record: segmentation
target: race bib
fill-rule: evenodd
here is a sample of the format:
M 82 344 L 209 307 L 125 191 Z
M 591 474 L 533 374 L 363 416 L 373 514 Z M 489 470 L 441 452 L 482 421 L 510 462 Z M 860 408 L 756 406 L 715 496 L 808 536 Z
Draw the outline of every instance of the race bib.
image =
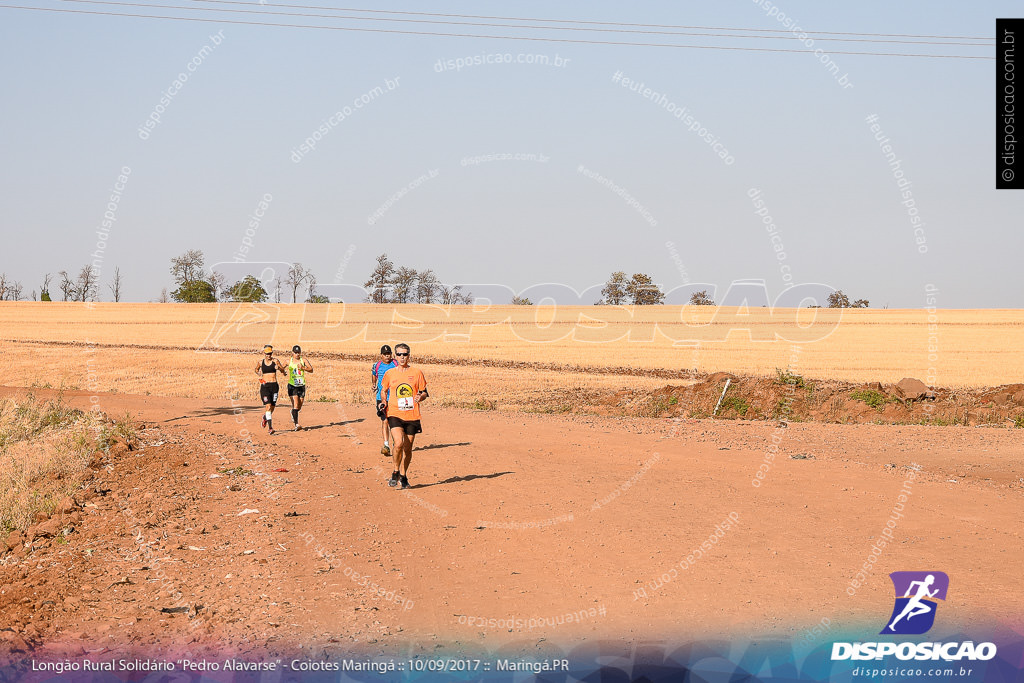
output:
M 413 388 L 408 384 L 402 384 L 397 387 L 396 393 L 398 409 L 405 411 L 414 410 Z
M 305 378 L 300 375 L 296 374 L 294 378 L 294 385 L 297 386 L 303 386 L 304 384 L 304 379 Z

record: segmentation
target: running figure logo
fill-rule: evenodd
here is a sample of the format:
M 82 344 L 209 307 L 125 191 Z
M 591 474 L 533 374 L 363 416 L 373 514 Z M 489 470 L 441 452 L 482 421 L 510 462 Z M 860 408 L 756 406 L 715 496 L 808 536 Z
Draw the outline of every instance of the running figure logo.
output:
M 949 583 L 949 577 L 943 572 L 936 571 L 924 572 L 904 572 L 891 572 L 890 577 L 893 582 L 896 596 L 894 608 L 887 625 L 879 634 L 898 634 L 909 635 L 926 633 L 933 625 L 937 608 L 937 600 L 946 600 Z

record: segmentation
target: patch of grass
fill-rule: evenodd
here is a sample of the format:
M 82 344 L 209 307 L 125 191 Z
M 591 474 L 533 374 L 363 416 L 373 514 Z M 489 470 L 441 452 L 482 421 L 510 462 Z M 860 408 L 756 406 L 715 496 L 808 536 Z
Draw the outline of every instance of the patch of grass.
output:
M 9 398 L 0 402 L 0 533 L 26 529 L 38 513 L 52 514 L 58 500 L 73 493 L 77 487 L 75 476 L 87 466 L 90 455 L 96 449 L 91 422 L 86 414 L 65 404 L 59 393 L 53 400 L 43 401 L 30 394 L 22 398 Z
M 730 410 L 734 410 L 741 416 L 745 416 L 751 405 L 746 401 L 738 397 L 732 396 L 727 396 L 722 402 L 720 409 L 721 411 Z
M 49 429 L 61 429 L 76 423 L 84 419 L 84 413 L 65 404 L 60 394 L 53 399 L 45 402 L 38 401 L 30 392 L 23 400 L 9 399 L 0 403 L 0 454 L 9 445 L 34 438 Z
M 563 404 L 562 405 L 552 406 L 551 405 L 545 406 L 537 406 L 526 408 L 523 412 L 531 413 L 550 414 L 562 414 L 572 412 L 573 408 L 570 404 Z
M 1017 416 L 1013 418 L 1014 428 L 1024 428 L 1024 414 Z
M 776 380 L 779 384 L 792 385 L 798 388 L 805 388 L 805 381 L 803 377 L 788 370 L 776 368 Z
M 664 413 L 669 411 L 672 401 L 664 397 L 659 397 L 651 396 L 637 407 L 636 411 L 636 415 L 642 417 L 655 418 L 659 417 Z
M 242 466 L 235 466 L 237 467 L 220 469 L 217 471 L 222 474 L 226 474 L 232 476 L 251 476 L 255 473 L 253 471 L 246 469 Z
M 841 414 L 844 410 L 846 401 L 842 396 L 832 396 L 829 400 L 827 411 L 827 420 L 836 422 L 840 421 Z
M 792 403 L 793 403 L 792 399 L 786 398 L 780 398 L 777 402 L 773 410 L 772 415 L 773 418 L 780 418 L 778 417 L 788 418 L 792 416 L 793 412 Z
M 102 450 L 107 451 L 115 441 L 123 441 L 134 449 L 139 444 L 139 425 L 130 413 L 126 412 L 122 417 L 102 426 L 98 440 L 98 445 Z
M 889 400 L 887 396 L 881 392 L 874 390 L 859 390 L 851 393 L 850 396 L 853 399 L 862 401 L 876 410 L 881 411 Z
M 315 402 L 326 403 L 331 403 L 338 402 L 338 399 L 329 397 L 325 395 L 321 395 L 320 397 L 314 400 Z
M 481 398 L 477 398 L 474 402 L 471 407 L 476 410 L 492 411 L 496 409 L 496 402 L 491 400 Z

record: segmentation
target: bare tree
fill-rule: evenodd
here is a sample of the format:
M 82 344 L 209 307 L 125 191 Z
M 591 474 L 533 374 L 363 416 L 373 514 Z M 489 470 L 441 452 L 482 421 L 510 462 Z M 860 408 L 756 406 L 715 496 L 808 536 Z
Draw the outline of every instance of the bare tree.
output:
M 75 300 L 76 296 L 76 291 L 74 282 L 70 278 L 69 274 L 64 269 L 57 274 L 61 277 L 60 287 L 64 301 Z
M 457 285 L 452 287 L 445 285 L 441 285 L 439 288 L 439 294 L 440 302 L 444 305 L 450 305 L 459 303 L 461 296 L 461 286 Z
M 113 281 L 108 285 L 114 297 L 114 302 L 120 302 L 122 283 L 122 277 L 120 276 L 119 267 L 116 267 L 114 273 Z
M 40 300 L 45 301 L 50 301 L 49 287 L 52 277 L 50 273 L 46 273 L 43 278 L 43 282 L 40 288 Z
M 307 301 L 313 298 L 316 293 L 317 280 L 315 276 L 311 271 L 307 271 L 307 281 L 308 285 L 307 292 Z
M 83 302 L 92 301 L 96 299 L 99 284 L 97 274 L 92 265 L 88 264 L 83 266 L 75 282 L 75 300 Z
M 279 275 L 273 279 L 274 287 L 274 299 L 275 303 L 280 303 L 281 299 L 281 294 L 283 281 L 281 276 Z
M 6 300 L 6 296 L 8 287 L 6 273 L 0 273 L 0 301 Z
M 212 286 L 215 298 L 220 299 L 224 291 L 226 283 L 226 277 L 222 272 L 214 270 L 210 274 L 208 280 Z
M 307 270 L 301 263 L 296 263 L 291 265 L 284 279 L 284 284 L 288 285 L 292 290 L 292 303 L 297 302 L 297 293 L 300 287 L 313 275 L 311 270 Z
M 462 285 L 457 285 L 453 286 L 439 285 L 439 293 L 440 303 L 447 305 L 474 304 L 475 299 L 472 293 L 462 293 Z
M 395 303 L 408 303 L 415 294 L 415 287 L 418 274 L 416 270 L 403 266 L 396 269 L 391 280 L 391 284 L 392 294 L 391 301 Z
M 368 280 L 364 283 L 364 287 L 370 290 L 366 300 L 373 303 L 385 303 L 390 299 L 389 294 L 389 289 L 391 281 L 395 271 L 394 265 L 388 258 L 386 252 L 377 257 L 375 267 Z
M 159 303 L 169 303 L 169 298 L 166 286 L 165 288 L 162 289 L 160 296 L 158 300 Z
M 416 302 L 430 304 L 438 297 L 440 284 L 438 279 L 433 270 L 428 268 L 420 271 L 417 275 L 415 295 Z
M 204 273 L 205 263 L 205 258 L 201 250 L 189 250 L 178 257 L 172 258 L 170 271 L 176 283 L 180 286 L 188 286 L 193 282 L 202 279 Z
M 7 286 L 7 300 L 20 301 L 23 294 L 23 289 L 22 285 L 18 280 Z
M 36 301 L 38 300 L 38 296 L 36 290 L 33 289 L 31 293 L 32 301 Z

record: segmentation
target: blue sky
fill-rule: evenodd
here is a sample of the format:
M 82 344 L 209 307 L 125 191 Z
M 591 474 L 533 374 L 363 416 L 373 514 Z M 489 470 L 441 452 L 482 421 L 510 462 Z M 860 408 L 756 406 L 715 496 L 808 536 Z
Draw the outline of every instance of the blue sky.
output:
M 794 283 L 821 282 L 879 306 L 922 307 L 925 284 L 935 284 L 942 308 L 1018 307 L 1024 194 L 994 189 L 994 61 L 839 55 L 838 50 L 993 55 L 993 48 L 817 41 L 853 86 L 844 88 L 813 55 L 350 32 L 0 9 L 5 105 L 0 111 L 0 220 L 6 240 L 0 270 L 36 290 L 45 271 L 77 270 L 92 259 L 111 192 L 123 167 L 130 168 L 102 254 L 101 280 L 121 268 L 128 300 L 150 301 L 171 284 L 168 259 L 188 249 L 203 249 L 209 263 L 233 260 L 261 198 L 271 195 L 245 258 L 251 262 L 302 261 L 324 282 L 362 283 L 381 251 L 401 265 L 433 269 L 448 283 L 505 285 L 517 291 L 547 281 L 582 289 L 604 281 L 612 270 L 648 273 L 667 290 L 688 279 L 725 289 L 736 279 L 764 279 L 773 298 L 783 290 L 782 264 Z M 785 28 L 755 1 L 712 3 L 450 3 L 370 5 L 366 8 L 557 19 L 767 29 Z M 861 3 L 846 5 L 791 1 L 776 5 L 810 31 L 992 36 L 996 16 L 1014 16 L 1016 4 Z M 540 31 L 514 31 L 519 36 L 804 49 L 797 41 Z M 660 93 L 694 117 L 736 160 L 729 165 L 669 110 L 611 80 L 616 71 Z M 870 114 L 891 143 L 922 222 L 928 251 L 921 253 L 892 171 L 866 119 Z M 510 30 L 192 12 L 187 16 L 503 34 Z M 564 66 L 511 63 L 438 71 L 437 62 L 508 53 L 562 59 Z M 186 12 L 29 0 L 30 6 L 186 16 Z M 787 258 L 781 263 L 749 193 L 757 188 Z M 168 90 L 177 88 L 145 140 L 138 133 Z M 323 124 L 330 131 L 296 162 L 293 152 Z M 654 224 L 620 194 L 578 170 L 582 165 L 643 206 Z M 163 4 L 283 11 L 284 7 L 168 2 Z M 463 162 L 477 156 L 531 154 L 534 160 Z M 173 81 L 206 46 L 207 51 L 179 89 Z M 369 218 L 405 187 L 407 191 L 370 224 Z M 352 103 L 380 85 L 383 91 L 358 108 Z M 325 122 L 348 105 L 352 112 L 332 126 Z

